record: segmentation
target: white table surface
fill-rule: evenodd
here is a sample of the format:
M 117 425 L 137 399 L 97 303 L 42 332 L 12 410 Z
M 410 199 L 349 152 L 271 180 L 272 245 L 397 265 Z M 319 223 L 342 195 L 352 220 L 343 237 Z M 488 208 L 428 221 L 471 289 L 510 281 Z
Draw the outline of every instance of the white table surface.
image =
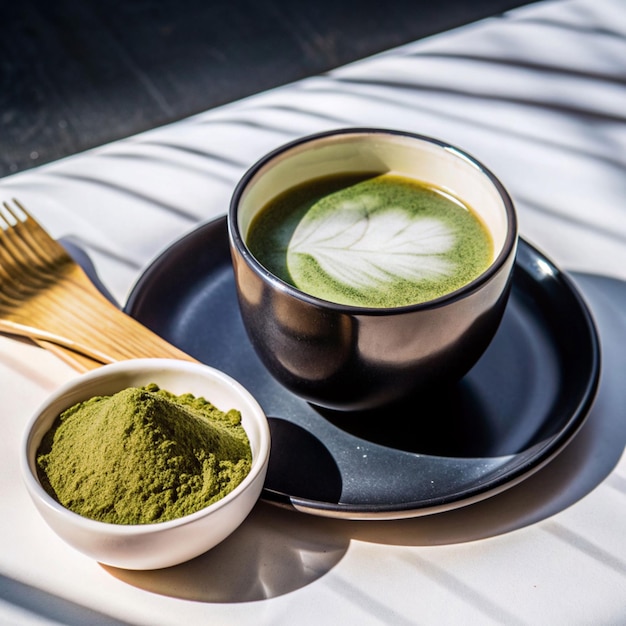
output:
M 622 0 L 562 0 L 540 3 L 396 49 L 327 74 L 274 90 L 98 149 L 0 180 L 0 198 L 18 197 L 53 234 L 79 244 L 92 258 L 105 285 L 121 303 L 144 268 L 177 238 L 226 211 L 234 185 L 255 159 L 286 141 L 314 132 L 344 126 L 374 126 L 402 129 L 438 137 L 467 150 L 493 170 L 510 190 L 520 216 L 521 234 L 572 275 L 588 301 L 601 335 L 604 369 L 597 400 L 582 431 L 555 460 L 522 483 L 488 500 L 449 512 L 402 521 L 366 522 L 324 519 L 283 510 L 261 501 L 238 531 L 217 548 L 187 564 L 156 572 L 129 572 L 103 567 L 69 548 L 43 522 L 28 499 L 19 474 L 18 452 L 25 423 L 46 395 L 77 374 L 50 354 L 26 343 L 0 336 L 0 391 L 3 431 L 0 440 L 0 623 L 13 624 L 365 624 L 626 624 L 626 393 L 626 3 Z

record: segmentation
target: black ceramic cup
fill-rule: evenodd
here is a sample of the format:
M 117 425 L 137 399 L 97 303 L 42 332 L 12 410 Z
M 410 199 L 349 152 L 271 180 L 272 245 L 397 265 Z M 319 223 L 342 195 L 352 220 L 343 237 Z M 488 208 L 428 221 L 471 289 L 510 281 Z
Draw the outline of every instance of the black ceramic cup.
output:
M 517 244 L 517 220 L 512 200 L 498 179 L 478 161 L 457 148 L 430 138 L 404 132 L 378 129 L 345 129 L 309 136 L 290 143 L 265 156 L 246 173 L 234 191 L 228 216 L 229 240 L 242 319 L 251 342 L 268 371 L 291 392 L 316 405 L 334 410 L 351 411 L 372 409 L 459 380 L 483 354 L 497 330 L 507 303 Z M 251 253 L 246 242 L 252 220 L 268 201 L 287 189 L 311 179 L 337 174 L 357 172 L 395 173 L 444 189 L 471 206 L 488 228 L 494 244 L 493 261 L 481 275 L 455 291 L 423 303 L 385 308 L 371 308 L 334 303 L 305 293 L 271 274 Z

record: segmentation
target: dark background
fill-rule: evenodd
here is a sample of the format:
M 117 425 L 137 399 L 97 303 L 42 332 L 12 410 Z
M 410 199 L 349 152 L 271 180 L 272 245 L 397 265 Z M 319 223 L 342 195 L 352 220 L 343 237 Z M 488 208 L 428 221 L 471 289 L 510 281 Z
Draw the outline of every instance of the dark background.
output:
M 363 57 L 531 2 L 520 0 L 390 0 L 386 2 L 334 0 L 124 0 L 0 0 L 0 177 L 194 114 L 263 90 L 326 71 Z

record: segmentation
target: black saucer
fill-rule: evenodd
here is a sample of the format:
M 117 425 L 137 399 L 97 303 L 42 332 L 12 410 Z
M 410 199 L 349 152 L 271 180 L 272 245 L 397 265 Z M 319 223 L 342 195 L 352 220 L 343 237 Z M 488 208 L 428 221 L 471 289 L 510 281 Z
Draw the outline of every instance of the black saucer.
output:
M 273 448 L 263 498 L 311 513 L 335 517 L 364 518 L 402 518 L 451 509 L 488 497 L 519 482 L 550 460 L 564 447 L 583 424 L 596 392 L 600 367 L 598 335 L 585 304 L 568 278 L 528 243 L 520 242 L 510 303 L 496 337 L 482 359 L 458 385 L 369 414 L 337 414 L 315 408 L 286 391 L 266 371 L 252 349 L 239 316 L 224 217 L 204 225 L 174 244 L 150 266 L 135 286 L 124 310 L 159 334 L 203 362 L 227 372 L 247 387 L 256 397 L 270 418 Z

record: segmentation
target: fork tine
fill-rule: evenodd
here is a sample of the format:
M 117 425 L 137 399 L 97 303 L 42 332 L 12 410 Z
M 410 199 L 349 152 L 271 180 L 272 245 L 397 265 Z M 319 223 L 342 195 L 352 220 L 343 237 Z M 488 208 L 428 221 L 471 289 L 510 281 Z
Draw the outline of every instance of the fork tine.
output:
M 62 245 L 57 242 L 30 214 L 27 210 L 18 200 L 14 198 L 13 202 L 24 216 L 23 218 L 18 215 L 16 211 L 11 209 L 10 205 L 6 202 L 2 203 L 16 223 L 14 229 L 25 243 L 30 252 L 46 266 L 50 265 L 55 266 L 59 263 L 71 261 L 71 258 Z
M 11 230 L 16 239 L 19 246 L 28 253 L 30 262 L 20 268 L 23 273 L 29 273 L 28 278 L 21 276 L 27 281 L 27 285 L 36 291 L 49 284 L 59 284 L 58 277 L 61 272 L 71 269 L 74 273 L 82 271 L 62 245 L 52 238 L 48 233 L 17 199 L 12 200 L 24 217 L 20 217 L 5 201 L 3 204 L 17 224 Z M 77 300 L 74 305 L 77 312 L 81 311 L 87 316 L 91 313 L 90 306 L 81 300 Z M 63 297 L 62 293 L 57 289 L 58 297 Z
M 11 209 L 7 202 L 3 203 L 4 211 L 0 210 L 0 216 L 4 225 L 0 230 L 0 258 L 3 268 L 3 291 L 12 291 L 22 295 L 30 289 L 36 289 L 50 283 L 51 277 L 42 271 L 42 262 L 33 247 L 24 235 L 24 227 L 18 216 Z M 15 223 L 7 218 L 7 212 Z
M 117 308 L 100 293 L 82 269 L 58 242 L 49 235 L 17 200 L 0 204 L 0 327 L 3 331 L 55 343 L 103 362 L 107 362 L 141 356 L 169 357 L 190 360 L 194 359 L 166 341 Z
M 17 209 L 12 208 L 5 200 L 0 207 L 0 226 L 5 225 L 0 230 L 0 311 L 9 312 L 22 304 L 24 300 L 39 293 L 45 288 L 54 286 L 54 289 L 47 290 L 47 297 L 50 305 L 62 306 L 66 283 L 58 279 L 65 270 L 76 272 L 82 271 L 58 241 L 54 240 L 20 202 L 13 198 Z M 79 299 L 74 304 L 76 312 L 88 315 L 90 311 L 90 305 Z
M 18 298 L 27 291 L 24 288 L 28 281 L 29 276 L 23 276 L 23 265 L 20 252 L 16 249 L 11 225 L 7 223 L 0 211 L 0 215 L 7 226 L 6 228 L 0 228 L 0 284 L 2 287 L 2 296 L 9 297 L 16 294 Z
M 0 312 L 6 307 L 10 308 L 19 304 L 28 294 L 27 290 L 10 275 L 6 271 L 4 267 L 0 267 Z
M 14 263 L 23 261 L 23 255 L 28 256 L 30 261 L 36 260 L 28 248 L 24 249 L 19 237 L 20 233 L 20 220 L 12 210 L 7 202 L 3 202 L 4 211 L 0 211 L 1 218 L 4 224 L 2 235 L 3 251 L 7 262 L 13 261 Z M 7 219 L 7 213 L 13 218 L 14 222 Z

